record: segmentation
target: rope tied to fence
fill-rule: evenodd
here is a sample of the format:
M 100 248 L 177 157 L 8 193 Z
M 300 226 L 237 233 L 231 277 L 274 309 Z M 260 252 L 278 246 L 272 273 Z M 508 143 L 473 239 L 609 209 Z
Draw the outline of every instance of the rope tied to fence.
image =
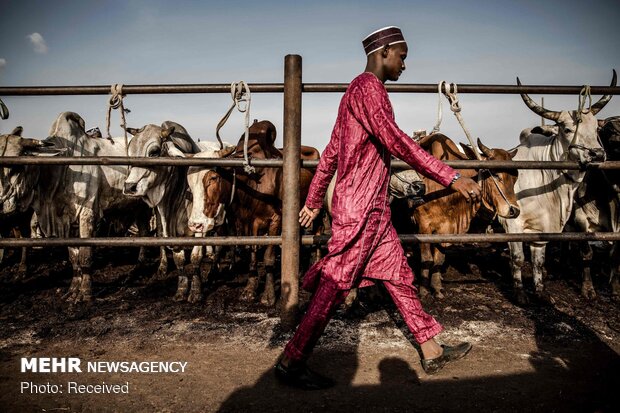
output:
M 108 107 L 106 119 L 107 133 L 107 138 L 112 142 L 114 142 L 110 133 L 110 129 L 111 113 L 113 109 L 120 109 L 121 119 L 122 121 L 121 126 L 123 130 L 124 134 L 125 150 L 126 156 L 128 156 L 128 144 L 127 127 L 126 122 L 125 113 L 130 113 L 130 110 L 124 107 L 124 103 L 123 100 L 124 96 L 123 91 L 123 84 L 113 84 L 111 87 L 111 95 L 108 102 Z
M 0 119 L 5 120 L 9 118 L 9 111 L 7 107 L 1 99 L 0 100 Z
M 216 136 L 220 145 L 220 149 L 224 148 L 223 142 L 219 133 L 220 129 L 225 125 L 233 110 L 235 107 L 241 113 L 245 113 L 244 120 L 245 131 L 244 138 L 244 171 L 249 174 L 255 173 L 255 168 L 250 165 L 248 154 L 249 126 L 250 122 L 250 113 L 251 95 L 250 90 L 245 81 L 231 82 L 231 97 L 233 102 L 228 110 L 216 127 Z
M 459 102 L 458 97 L 458 86 L 454 83 L 448 84 L 443 80 L 440 84 L 440 89 L 442 84 L 444 85 L 443 92 L 446 97 L 450 103 L 450 110 L 454 113 L 466 136 L 478 161 L 483 159 L 482 158 L 478 151 L 476 146 L 474 143 L 470 133 L 466 126 L 463 118 L 461 114 L 462 109 Z

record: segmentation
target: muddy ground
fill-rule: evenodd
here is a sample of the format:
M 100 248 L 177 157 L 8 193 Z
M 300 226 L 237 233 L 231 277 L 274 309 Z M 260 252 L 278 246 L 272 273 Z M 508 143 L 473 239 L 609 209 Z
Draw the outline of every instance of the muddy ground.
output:
M 475 344 L 470 356 L 429 377 L 423 372 L 412 340 L 395 309 L 380 289 L 364 291 L 358 306 L 348 313 L 340 311 L 329 325 L 310 363 L 315 369 L 335 378 L 338 386 L 325 391 L 305 392 L 280 387 L 270 371 L 291 333 L 280 332 L 276 309 L 265 309 L 257 303 L 245 304 L 236 300 L 246 279 L 243 268 L 212 275 L 204 287 L 205 299 L 198 305 L 174 302 L 175 278 L 148 283 L 157 265 L 154 250 L 148 268 L 136 277 L 127 280 L 135 250 L 98 249 L 94 282 L 95 299 L 91 305 L 69 306 L 60 299 L 69 284 L 71 271 L 63 249 L 32 251 L 29 277 L 16 280 L 16 255 L 9 256 L 0 271 L 0 412 L 79 412 L 102 411 L 133 412 L 326 412 L 421 412 L 571 412 L 620 411 L 620 307 L 611 298 L 605 274 L 594 279 L 599 298 L 589 302 L 579 296 L 579 285 L 571 269 L 560 264 L 559 254 L 549 257 L 547 287 L 556 303 L 534 303 L 522 308 L 511 300 L 507 251 L 503 245 L 485 244 L 450 248 L 447 258 L 448 268 L 444 281 L 447 291 L 445 300 L 427 299 L 424 306 L 447 328 L 438 338 L 447 344 L 467 340 Z M 79 357 L 83 364 L 94 361 L 180 361 L 189 363 L 184 373 L 20 373 L 20 357 Z M 128 384 L 129 394 L 67 394 L 68 382 L 83 384 Z M 20 390 L 22 382 L 63 386 L 63 393 L 34 394 Z M 605 255 L 600 251 L 596 262 L 604 267 Z

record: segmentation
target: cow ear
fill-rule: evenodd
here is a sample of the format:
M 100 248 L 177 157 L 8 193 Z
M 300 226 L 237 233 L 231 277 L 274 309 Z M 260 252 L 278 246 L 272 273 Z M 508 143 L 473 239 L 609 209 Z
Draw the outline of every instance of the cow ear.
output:
M 508 152 L 509 157 L 510 155 L 510 159 L 513 159 L 516 155 L 518 151 L 518 148 L 515 148 L 513 149 L 509 151 Z
M 21 126 L 16 126 L 10 133 L 10 135 L 18 136 L 22 136 L 23 131 L 23 127 Z
M 187 157 L 185 156 L 187 155 L 177 148 L 171 140 L 168 140 L 163 144 L 166 149 L 166 152 L 168 156 L 175 157 Z
M 161 136 L 162 140 L 166 141 L 170 139 L 171 135 L 173 134 L 175 130 L 174 126 L 171 126 L 171 127 L 164 129 L 162 129 Z
M 476 155 L 474 151 L 470 145 L 462 143 L 460 143 L 461 146 L 464 151 L 465 154 L 468 159 L 477 159 Z
M 142 129 L 133 128 L 129 127 L 128 126 L 125 130 L 132 135 L 135 135 L 139 133 Z

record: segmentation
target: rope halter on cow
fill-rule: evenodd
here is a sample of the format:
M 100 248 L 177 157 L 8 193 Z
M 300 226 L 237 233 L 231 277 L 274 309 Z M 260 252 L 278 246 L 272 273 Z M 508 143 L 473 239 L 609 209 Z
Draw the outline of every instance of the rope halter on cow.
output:
M 217 125 L 216 132 L 216 136 L 220 144 L 220 149 L 224 148 L 223 142 L 218 131 L 223 127 L 230 116 L 235 106 L 240 113 L 245 113 L 244 122 L 245 129 L 244 142 L 244 171 L 249 174 L 255 173 L 255 168 L 250 165 L 248 154 L 248 148 L 250 116 L 251 92 L 247 84 L 243 81 L 231 83 L 231 97 L 233 102 L 224 116 Z
M 9 118 L 9 111 L 7 107 L 1 99 L 0 100 L 0 119 L 5 120 Z
M 438 90 L 443 92 L 450 103 L 450 109 L 454 114 L 462 128 L 478 161 L 482 161 L 483 159 L 479 152 L 477 147 L 474 143 L 470 133 L 466 126 L 463 118 L 461 114 L 462 109 L 457 95 L 458 93 L 458 86 L 454 83 L 449 84 L 445 81 L 441 81 L 438 86 Z M 483 173 L 488 173 L 492 180 L 500 195 L 506 204 L 511 205 L 507 197 L 499 184 L 495 175 L 488 169 L 479 169 L 478 174 L 479 182 L 482 183 L 482 177 Z M 439 110 L 438 121 L 436 127 L 438 132 L 441 121 L 440 117 L 441 113 L 441 110 Z
M 124 97 L 123 90 L 123 84 L 113 84 L 111 87 L 111 95 L 109 99 L 108 105 L 108 109 L 106 118 L 107 134 L 107 139 L 113 142 L 110 132 L 110 127 L 111 111 L 114 109 L 120 109 L 122 124 L 121 122 L 121 126 L 124 132 L 125 150 L 126 156 L 128 156 L 128 137 L 126 127 L 126 122 L 125 113 L 130 113 L 130 110 L 124 107 L 123 98 Z
M 582 122 L 582 114 L 590 112 L 592 108 L 591 87 L 588 85 L 584 85 L 581 90 L 578 97 L 578 106 L 577 110 L 575 114 L 575 121 L 576 127 L 573 136 L 569 145 L 562 155 L 562 160 L 568 160 L 568 155 L 571 149 L 574 148 L 580 149 L 586 151 L 591 151 L 593 150 L 582 145 L 575 143 L 577 139 L 578 134 L 579 126 Z M 588 109 L 584 111 L 586 100 L 588 100 Z

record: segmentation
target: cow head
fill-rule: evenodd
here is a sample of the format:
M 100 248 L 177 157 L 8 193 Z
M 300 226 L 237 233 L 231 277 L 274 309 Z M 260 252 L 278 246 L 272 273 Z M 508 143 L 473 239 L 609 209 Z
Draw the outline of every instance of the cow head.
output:
M 174 131 L 174 127 L 164 128 L 150 124 L 139 129 L 127 128 L 127 132 L 134 135 L 129 144 L 128 149 L 128 155 L 131 157 L 146 157 L 150 158 L 169 157 L 185 157 L 184 153 L 176 147 L 171 137 Z M 163 196 L 164 190 L 163 185 L 171 170 L 171 166 L 149 166 L 145 167 L 131 166 L 125 182 L 123 193 L 130 196 L 145 197 L 146 202 L 152 207 L 158 204 Z
M 214 228 L 223 224 L 225 219 L 225 213 L 226 205 L 230 202 L 232 189 L 231 176 L 229 172 L 225 170 L 218 170 L 214 168 L 190 167 L 188 171 L 187 179 L 193 200 L 191 213 L 189 219 L 188 226 L 191 231 L 197 233 L 206 233 L 210 231 Z M 236 150 L 236 146 L 226 146 L 222 150 L 210 150 L 198 153 L 194 156 L 197 158 L 221 158 L 229 155 Z
M 520 211 L 514 190 L 514 186 L 517 180 L 518 174 L 518 170 L 481 170 L 479 174 L 480 178 L 479 183 L 481 187 L 482 197 L 482 203 L 485 208 L 503 218 L 514 219 L 519 215 Z M 501 149 L 491 149 L 487 147 L 478 139 L 477 143 L 482 155 L 483 160 L 510 160 L 516 155 L 517 150 L 508 151 Z M 467 145 L 461 144 L 466 154 L 469 159 L 477 159 L 476 155 L 471 147 Z
M 521 96 L 525 104 L 534 112 L 540 116 L 555 122 L 558 128 L 558 133 L 557 137 L 562 144 L 563 149 L 562 158 L 583 163 L 596 162 L 605 160 L 605 153 L 598 139 L 597 134 L 598 123 L 595 116 L 611 99 L 612 95 L 605 95 L 589 109 L 585 109 L 580 113 L 577 111 L 552 111 L 538 105 L 526 94 L 522 93 Z M 611 84 L 612 87 L 616 86 L 617 76 L 614 69 Z M 520 78 L 517 78 L 517 84 L 521 86 Z
M 32 165 L 6 165 L 0 169 L 0 213 L 5 214 L 9 214 L 15 212 L 22 212 L 29 208 L 32 203 L 36 188 L 36 183 L 39 177 L 39 168 Z M 0 156 L 52 156 L 57 155 L 63 151 L 53 148 L 53 143 L 29 138 L 24 138 L 21 136 L 23 129 L 17 126 L 10 134 L 4 135 L 0 135 Z
M 421 176 L 415 170 L 404 170 L 394 173 L 392 173 L 390 177 L 389 188 L 389 195 L 398 198 L 406 198 L 410 209 L 423 202 L 422 198 L 427 190 Z
M 615 116 L 599 121 L 599 136 L 606 153 L 607 159 L 611 161 L 620 161 L 620 116 Z M 618 193 L 620 193 L 620 170 L 605 170 L 604 173 L 608 180 L 612 185 L 613 189 Z

